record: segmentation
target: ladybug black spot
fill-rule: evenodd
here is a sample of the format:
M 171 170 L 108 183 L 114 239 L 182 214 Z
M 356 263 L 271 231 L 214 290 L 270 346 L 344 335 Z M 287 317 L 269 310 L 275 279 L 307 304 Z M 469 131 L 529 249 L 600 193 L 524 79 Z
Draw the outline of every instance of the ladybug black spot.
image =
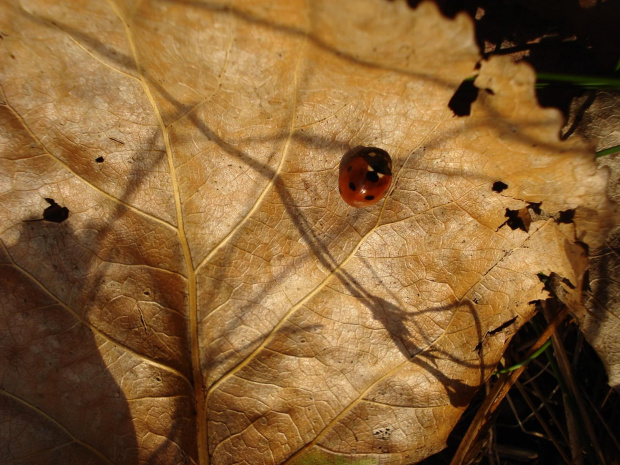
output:
M 369 195 L 364 197 L 366 198 L 364 199 L 368 200 L 372 200 L 376 197 L 372 195 Z
M 348 165 L 347 172 L 351 172 L 352 168 L 351 164 L 349 167 Z
M 368 171 L 366 175 L 366 177 L 369 181 L 373 182 L 377 182 L 379 178 L 378 175 L 379 174 L 375 171 Z
M 355 184 L 351 182 L 350 184 L 349 182 L 349 187 L 352 191 L 356 191 L 356 186 Z

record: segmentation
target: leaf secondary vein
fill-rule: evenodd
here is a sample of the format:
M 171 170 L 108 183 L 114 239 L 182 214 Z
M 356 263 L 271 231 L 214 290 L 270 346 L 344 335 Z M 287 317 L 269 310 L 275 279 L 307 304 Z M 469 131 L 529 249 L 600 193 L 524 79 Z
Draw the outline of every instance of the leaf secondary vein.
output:
M 50 152 L 39 138 L 35 134 L 22 117 L 8 101 L 2 85 L 0 83 L 0 92 L 3 98 L 4 104 L 19 122 L 30 136 L 47 156 L 56 162 L 86 185 L 116 204 L 120 205 L 126 208 L 161 224 L 170 229 L 176 230 L 176 227 L 162 219 L 155 216 L 111 195 L 97 186 L 91 183 L 72 169 L 64 162 Z
M 110 465 L 115 465 L 112 461 L 99 450 L 90 444 L 79 439 L 65 426 L 56 419 L 45 412 L 30 402 L 16 395 L 9 392 L 2 388 L 0 388 L 0 394 L 7 397 L 24 406 L 46 420 L 55 425 L 58 429 L 62 431 L 75 443 L 87 449 L 95 455 Z
M 135 351 L 123 343 L 115 339 L 104 332 L 85 319 L 63 302 L 40 282 L 39 280 L 26 270 L 20 267 L 13 259 L 2 242 L 2 247 L 12 264 L 2 266 L 10 266 L 19 271 L 38 287 L 38 288 L 52 299 L 60 306 L 82 324 L 90 329 L 94 333 L 98 335 L 115 346 L 122 348 L 123 350 L 139 359 L 173 374 L 184 380 L 187 384 L 191 386 L 190 380 L 181 372 L 169 366 L 151 359 Z

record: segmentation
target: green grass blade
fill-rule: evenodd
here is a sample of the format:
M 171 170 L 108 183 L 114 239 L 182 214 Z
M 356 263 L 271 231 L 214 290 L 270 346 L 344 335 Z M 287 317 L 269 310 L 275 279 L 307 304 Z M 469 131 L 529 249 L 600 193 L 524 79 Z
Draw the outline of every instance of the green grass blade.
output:
M 600 157 L 611 154 L 615 153 L 620 152 L 620 145 L 617 145 L 597 152 L 596 155 L 597 158 Z

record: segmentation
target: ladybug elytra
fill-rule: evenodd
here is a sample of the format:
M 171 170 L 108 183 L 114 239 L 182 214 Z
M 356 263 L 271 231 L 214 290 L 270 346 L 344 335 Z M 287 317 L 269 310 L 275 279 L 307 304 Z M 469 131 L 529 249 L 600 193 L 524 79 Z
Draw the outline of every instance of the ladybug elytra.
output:
M 344 201 L 351 206 L 362 208 L 372 205 L 382 199 L 388 191 L 392 178 L 392 162 L 388 153 L 384 150 L 374 147 L 357 147 L 345 154 L 341 163 L 339 177 L 339 191 Z

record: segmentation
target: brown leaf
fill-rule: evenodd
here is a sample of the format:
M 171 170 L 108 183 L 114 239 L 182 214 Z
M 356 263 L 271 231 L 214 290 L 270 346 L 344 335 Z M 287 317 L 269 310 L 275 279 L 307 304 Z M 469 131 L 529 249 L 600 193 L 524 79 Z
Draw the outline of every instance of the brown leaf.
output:
M 617 389 L 620 388 L 620 344 L 617 337 L 620 326 L 620 287 L 617 279 L 620 262 L 620 227 L 617 222 L 603 244 L 591 250 L 591 261 L 589 286 L 591 291 L 586 294 L 585 307 L 576 313 L 581 328 L 589 343 L 594 347 L 606 368 L 609 384 Z M 592 143 L 598 151 L 620 145 L 620 119 L 619 115 L 620 99 L 618 92 L 604 91 L 596 91 L 577 102 L 571 109 L 568 128 Z M 610 172 L 608 191 L 609 197 L 617 203 L 620 201 L 620 155 L 617 153 L 597 159 L 598 163 Z
M 473 73 L 478 58 L 471 21 L 463 15 L 447 21 L 431 3 L 410 11 L 403 2 L 243 2 L 234 5 L 196 2 L 78 3 L 26 0 L 2 4 L 0 63 L 2 150 L 1 266 L 0 361 L 1 391 L 0 458 L 15 463 L 298 463 L 363 460 L 410 464 L 438 451 L 479 385 L 489 376 L 513 333 L 532 315 L 533 301 L 547 297 L 538 275 L 554 273 L 573 285 L 566 292 L 578 293 L 586 258 L 574 243 L 600 241 L 608 207 L 605 173 L 597 172 L 591 149 L 578 140 L 559 142 L 559 112 L 537 107 L 531 69 L 502 58 L 483 63 L 475 83 L 481 90 L 468 117 L 455 117 L 447 105 L 459 84 Z M 385 200 L 363 210 L 347 206 L 336 191 L 341 155 L 357 145 L 379 146 L 392 154 L 394 185 Z M 51 200 L 69 216 L 59 223 L 43 218 Z

